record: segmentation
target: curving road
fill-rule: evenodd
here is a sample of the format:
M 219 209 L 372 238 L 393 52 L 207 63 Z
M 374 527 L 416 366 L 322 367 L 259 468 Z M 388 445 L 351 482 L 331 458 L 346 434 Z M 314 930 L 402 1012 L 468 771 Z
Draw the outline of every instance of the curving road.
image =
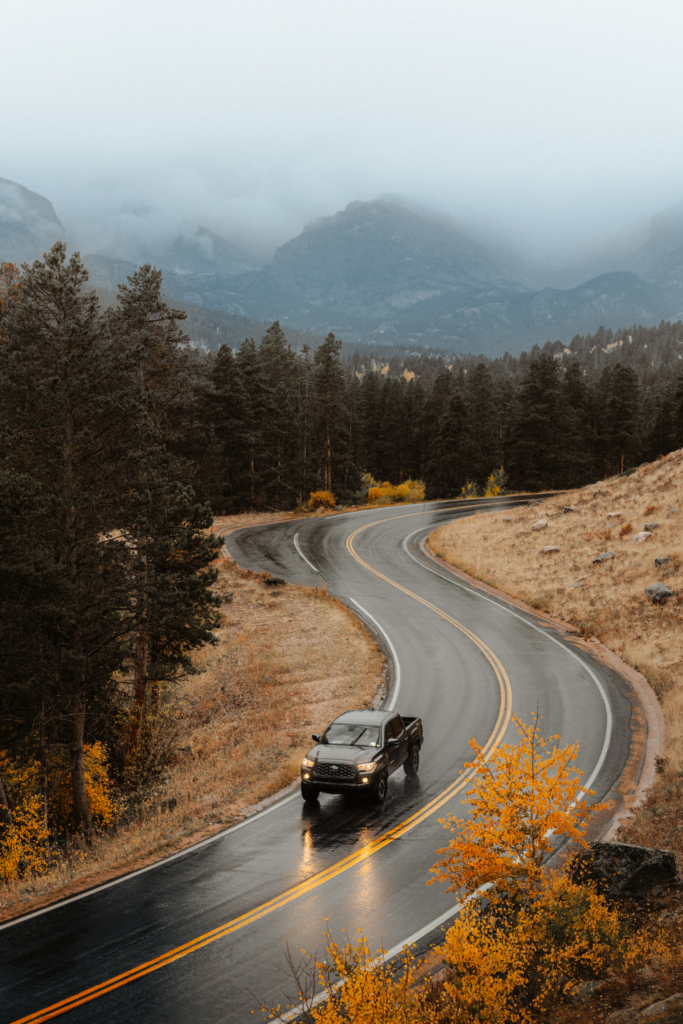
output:
M 270 1004 L 286 1003 L 285 950 L 319 950 L 326 918 L 335 932 L 363 930 L 373 947 L 394 948 L 411 936 L 426 943 L 453 912 L 455 900 L 441 885 L 426 886 L 436 849 L 448 839 L 437 818 L 461 811 L 459 774 L 470 753 L 471 735 L 490 746 L 517 736 L 509 720 L 513 710 L 528 722 L 537 706 L 543 716 L 543 730 L 580 743 L 580 766 L 600 799 L 613 788 L 629 755 L 634 695 L 625 679 L 576 648 L 548 624 L 457 580 L 425 554 L 420 544 L 436 525 L 488 505 L 512 504 L 512 499 L 481 502 L 453 502 L 377 510 L 242 529 L 226 539 L 229 550 L 244 565 L 311 586 L 325 579 L 329 591 L 344 600 L 369 624 L 391 656 L 393 677 L 386 705 L 423 718 L 425 739 L 419 780 L 393 775 L 386 804 L 381 808 L 322 795 L 319 808 L 308 808 L 296 793 L 208 841 L 145 870 L 0 927 L 0 1021 L 36 1024 L 64 1013 L 70 1024 L 85 1021 L 214 1024 L 246 1020 L 261 998 Z

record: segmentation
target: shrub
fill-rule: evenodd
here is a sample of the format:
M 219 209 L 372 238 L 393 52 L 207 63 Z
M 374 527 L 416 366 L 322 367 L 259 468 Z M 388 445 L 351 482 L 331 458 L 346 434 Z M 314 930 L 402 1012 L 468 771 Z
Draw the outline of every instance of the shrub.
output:
M 113 822 L 118 809 L 112 794 L 108 771 L 106 751 L 101 742 L 86 744 L 84 748 L 84 762 L 86 789 L 91 815 L 95 826 L 101 828 L 109 825 Z M 52 797 L 50 801 L 50 813 L 57 827 L 71 830 L 75 824 L 73 816 L 73 800 L 68 749 L 61 747 L 52 751 L 49 768 L 51 781 Z
M 544 886 L 530 901 L 506 906 L 497 901 L 486 907 L 479 901 L 468 904 L 448 932 L 442 946 L 437 950 L 454 970 L 454 977 L 445 982 L 444 988 L 455 1011 L 455 1019 L 484 1020 L 492 1024 L 511 1021 L 528 1022 L 545 1020 L 559 1000 L 572 995 L 584 979 L 600 977 L 612 966 L 632 967 L 665 950 L 660 940 L 632 934 L 625 917 L 591 886 L 574 882 L 562 874 L 548 877 Z
M 0 826 L 0 879 L 6 883 L 29 874 L 41 874 L 48 868 L 50 854 L 49 843 L 49 832 L 44 820 L 44 807 L 42 797 L 37 795 L 27 795 L 13 811 L 13 824 Z
M 326 508 L 334 508 L 336 504 L 335 496 L 329 491 L 318 490 L 310 493 L 308 504 L 309 509 Z
M 461 493 L 462 497 L 468 499 L 480 497 L 480 492 L 476 482 L 471 481 L 468 479 L 463 487 L 462 486 Z
M 437 1024 L 441 1018 L 434 1004 L 428 984 L 416 982 L 419 965 L 408 950 L 401 955 L 399 969 L 385 962 L 383 949 L 375 958 L 371 956 L 367 940 L 360 935 L 355 944 L 347 939 L 343 944 L 336 944 L 329 931 L 325 933 L 326 955 L 323 961 L 307 954 L 303 964 L 295 965 L 290 957 L 290 970 L 298 987 L 298 999 L 305 1011 L 305 1019 L 313 1024 L 340 1024 L 351 1021 L 355 1024 Z M 314 1006 L 313 1001 L 316 984 L 329 992 L 329 999 Z M 271 1010 L 271 1018 L 280 1018 L 279 1008 Z
M 505 486 L 508 480 L 508 475 L 504 470 L 503 466 L 499 467 L 501 468 L 493 470 L 487 479 L 486 488 L 484 494 L 485 497 L 494 497 L 504 493 Z
M 409 479 L 398 485 L 393 485 L 387 481 L 380 484 L 373 480 L 367 492 L 367 500 L 369 505 L 387 505 L 395 503 L 411 503 L 424 501 L 425 487 L 424 483 L 419 480 Z
M 622 538 L 633 532 L 633 527 L 630 522 L 623 525 L 619 531 L 619 536 Z

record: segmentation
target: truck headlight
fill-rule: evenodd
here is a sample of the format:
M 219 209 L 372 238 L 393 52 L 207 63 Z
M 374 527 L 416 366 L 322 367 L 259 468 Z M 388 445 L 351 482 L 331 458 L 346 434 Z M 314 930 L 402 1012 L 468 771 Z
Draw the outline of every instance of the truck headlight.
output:
M 362 773 L 368 773 L 374 771 L 377 766 L 375 762 L 370 762 L 357 765 L 358 771 Z
M 313 768 L 316 762 L 308 758 L 304 758 L 302 763 L 302 767 L 305 768 Z

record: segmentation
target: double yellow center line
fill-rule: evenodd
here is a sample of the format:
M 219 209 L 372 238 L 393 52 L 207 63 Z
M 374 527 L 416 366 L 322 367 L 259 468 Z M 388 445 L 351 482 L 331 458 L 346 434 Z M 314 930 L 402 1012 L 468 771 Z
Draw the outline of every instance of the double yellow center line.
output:
M 437 811 L 469 783 L 470 777 L 461 776 L 423 807 L 400 823 L 333 865 L 246 913 L 159 956 L 85 990 L 17 1020 L 12 1024 L 40 1024 L 111 992 L 196 951 L 270 914 L 363 862 L 380 850 L 403 836 Z M 347 539 L 346 546 L 352 557 L 367 570 L 420 603 L 451 624 L 479 648 L 492 667 L 500 688 L 500 706 L 496 724 L 484 748 L 484 756 L 488 758 L 501 741 L 510 719 L 512 708 L 512 696 L 510 682 L 499 660 L 483 641 L 463 625 L 428 601 L 394 581 L 365 562 L 354 549 L 353 541 L 361 532 L 388 520 L 382 519 L 356 529 Z M 426 514 L 413 512 L 408 516 Z

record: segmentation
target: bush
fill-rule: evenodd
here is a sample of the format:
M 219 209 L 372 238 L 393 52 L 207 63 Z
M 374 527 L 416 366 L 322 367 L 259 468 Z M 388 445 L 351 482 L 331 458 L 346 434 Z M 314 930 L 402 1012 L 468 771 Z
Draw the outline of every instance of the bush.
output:
M 310 496 L 307 505 L 309 509 L 328 508 L 330 509 L 335 507 L 336 501 L 335 497 L 331 492 L 319 490 L 310 493 Z
M 412 503 L 424 501 L 425 486 L 422 481 L 409 479 L 398 485 L 393 485 L 387 481 L 379 484 L 371 478 L 371 484 L 368 489 L 367 496 L 367 504 L 382 506 L 397 503 Z
M 484 494 L 485 497 L 494 497 L 503 493 L 508 480 L 508 475 L 502 467 L 493 471 L 487 479 L 486 488 Z
M 419 964 L 407 949 L 401 956 L 399 970 L 395 964 L 386 964 L 382 949 L 375 958 L 371 956 L 367 940 L 360 935 L 355 944 L 347 939 L 343 944 L 337 944 L 328 930 L 325 934 L 326 956 L 322 961 L 305 953 L 306 961 L 297 965 L 289 958 L 290 969 L 298 990 L 298 1000 L 304 1011 L 304 1019 L 312 1024 L 414 1024 L 438 1024 L 440 1017 L 428 983 L 417 983 Z M 313 1005 L 316 984 L 329 992 L 329 999 Z M 280 1010 L 273 1008 L 270 1017 L 280 1019 Z
M 467 480 L 461 491 L 461 495 L 463 498 L 470 499 L 480 497 L 480 492 L 476 482 Z

